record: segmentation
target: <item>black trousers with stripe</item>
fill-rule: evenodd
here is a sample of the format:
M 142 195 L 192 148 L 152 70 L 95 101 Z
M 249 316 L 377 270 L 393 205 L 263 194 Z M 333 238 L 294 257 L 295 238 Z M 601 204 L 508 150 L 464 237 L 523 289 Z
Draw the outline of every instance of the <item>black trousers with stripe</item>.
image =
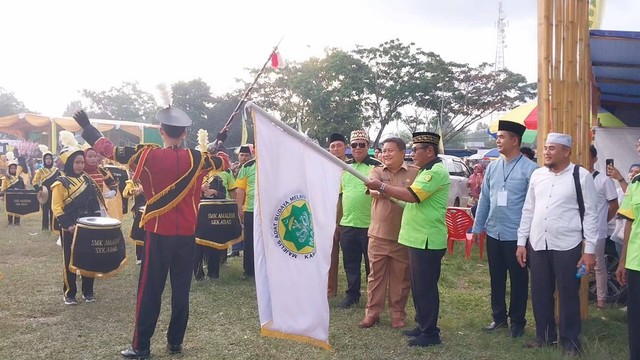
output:
M 63 251 L 63 293 L 65 297 L 75 298 L 77 293 L 77 288 L 76 281 L 77 277 L 76 273 L 69 270 L 69 265 L 71 258 L 71 250 L 73 238 L 73 233 L 66 231 L 60 231 L 61 240 Z M 94 278 L 82 276 L 82 292 L 85 296 L 94 294 L 93 285 L 94 287 Z
M 145 242 L 143 262 L 139 279 L 135 320 L 135 326 L 132 347 L 137 350 L 150 350 L 150 340 L 154 333 L 161 307 L 161 300 L 168 273 L 169 273 L 172 293 L 171 304 L 171 315 L 167 335 L 167 343 L 174 345 L 182 344 L 186 329 L 189 313 L 189 296 L 195 251 L 195 236 L 164 236 L 153 233 L 147 233 L 147 237 Z
M 366 276 L 368 277 L 370 272 L 370 264 L 368 254 L 368 244 L 369 240 L 368 233 L 368 228 L 359 228 L 347 226 L 340 226 L 340 243 L 343 255 L 343 264 L 346 275 L 347 282 L 346 297 L 354 301 L 359 301 L 361 295 L 360 291 L 361 287 L 361 265 L 364 259 Z

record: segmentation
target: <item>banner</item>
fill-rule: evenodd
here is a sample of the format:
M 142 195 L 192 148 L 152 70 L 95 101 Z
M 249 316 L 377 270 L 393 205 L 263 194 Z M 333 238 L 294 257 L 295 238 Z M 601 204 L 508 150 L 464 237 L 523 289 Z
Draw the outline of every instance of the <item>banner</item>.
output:
M 291 135 L 295 131 L 273 118 L 255 105 L 250 105 L 255 126 L 257 170 L 254 221 L 254 236 L 256 283 L 261 332 L 265 336 L 291 339 L 330 349 L 328 340 L 329 322 L 329 307 L 327 297 L 327 286 L 341 174 L 343 170 L 328 158 L 332 156 L 301 134 Z
M 78 223 L 75 230 L 72 244 L 71 259 L 69 266 L 69 270 L 73 272 L 79 272 L 81 275 L 89 277 L 107 277 L 113 275 L 122 268 L 126 262 L 126 247 L 124 238 L 119 225 L 106 227 L 104 226 L 94 226 Z
M 12 215 L 24 216 L 30 214 L 40 212 L 40 204 L 37 198 L 37 191 L 33 190 L 7 190 L 5 193 L 5 207 L 7 214 Z
M 605 0 L 589 0 L 589 8 L 588 12 L 589 20 L 589 29 L 599 29 L 601 25 L 602 19 L 604 14 Z
M 238 208 L 235 200 L 202 200 L 199 205 L 198 215 L 195 235 L 197 244 L 218 249 L 225 249 L 242 240 L 242 227 L 238 215 Z

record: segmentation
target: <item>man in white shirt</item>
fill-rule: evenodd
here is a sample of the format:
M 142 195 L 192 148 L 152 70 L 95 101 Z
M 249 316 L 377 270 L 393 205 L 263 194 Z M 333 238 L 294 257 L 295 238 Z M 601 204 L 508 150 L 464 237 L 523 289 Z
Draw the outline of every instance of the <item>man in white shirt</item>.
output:
M 559 335 L 564 355 L 578 355 L 581 351 L 579 336 L 581 331 L 579 290 L 580 280 L 576 278 L 576 272 L 581 265 L 585 265 L 587 274 L 592 268 L 595 262 L 595 248 L 597 240 L 597 227 L 598 221 L 595 186 L 592 175 L 584 168 L 576 167 L 570 160 L 572 139 L 569 135 L 549 132 L 544 148 L 544 157 L 545 167 L 535 170 L 531 177 L 518 232 L 518 245 L 516 256 L 521 266 L 525 267 L 529 253 L 533 312 L 536 323 L 536 341 L 528 344 L 527 347 L 540 347 L 556 344 Z M 559 296 L 559 326 L 557 330 L 554 313 L 554 293 L 557 285 Z M 583 221 L 579 203 L 581 194 L 584 206 Z M 577 191 L 576 174 L 581 191 Z M 582 238 L 586 240 L 583 254 Z
M 597 294 L 597 308 L 602 311 L 606 305 L 607 285 L 607 280 L 608 276 L 605 257 L 605 247 L 608 234 L 608 222 L 614 218 L 618 210 L 618 195 L 613 180 L 605 174 L 594 170 L 594 165 L 598 162 L 597 150 L 593 144 L 590 148 L 590 165 L 589 170 L 593 176 L 596 191 L 598 215 L 596 253 L 596 263 L 595 267 Z

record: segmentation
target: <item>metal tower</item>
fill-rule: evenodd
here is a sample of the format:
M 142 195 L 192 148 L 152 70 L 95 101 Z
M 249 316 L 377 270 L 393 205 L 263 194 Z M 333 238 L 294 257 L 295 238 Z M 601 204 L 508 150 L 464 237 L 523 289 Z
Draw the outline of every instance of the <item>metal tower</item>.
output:
M 504 69 L 505 64 L 504 53 L 504 49 L 507 47 L 506 42 L 506 28 L 508 27 L 508 23 L 506 20 L 506 15 L 503 11 L 502 5 L 502 1 L 499 1 L 498 19 L 495 25 L 497 29 L 497 36 L 496 53 L 494 66 L 494 70 L 496 71 Z

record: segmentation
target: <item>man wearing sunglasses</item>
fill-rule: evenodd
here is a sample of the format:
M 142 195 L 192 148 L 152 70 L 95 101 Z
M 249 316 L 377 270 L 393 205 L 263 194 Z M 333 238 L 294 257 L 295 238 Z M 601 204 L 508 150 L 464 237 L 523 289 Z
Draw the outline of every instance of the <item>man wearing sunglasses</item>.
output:
M 437 323 L 439 312 L 439 301 L 438 284 L 441 268 L 441 261 L 447 245 L 447 231 L 445 216 L 450 187 L 449 172 L 438 155 L 438 146 L 440 138 L 438 134 L 427 132 L 413 133 L 412 160 L 420 169 L 414 181 L 409 187 L 388 185 L 378 180 L 372 180 L 365 185 L 371 190 L 376 190 L 385 195 L 407 202 L 403 212 L 398 239 L 398 243 L 408 247 L 411 279 L 411 287 L 418 326 L 412 330 L 407 330 L 402 334 L 415 338 L 408 341 L 409 346 L 426 347 L 441 344 L 440 333 Z
M 340 242 L 343 254 L 343 263 L 347 279 L 347 286 L 346 295 L 339 306 L 345 309 L 359 303 L 361 282 L 361 266 L 363 257 L 365 262 L 365 270 L 368 277 L 370 271 L 368 255 L 368 230 L 371 218 L 371 198 L 366 192 L 366 188 L 363 182 L 348 172 L 344 172 L 341 181 L 341 193 L 343 214 L 340 223 Z M 356 130 L 351 133 L 350 144 L 353 158 L 350 162 L 351 166 L 367 177 L 373 168 L 382 164 L 368 155 L 369 141 L 367 132 L 363 130 Z

